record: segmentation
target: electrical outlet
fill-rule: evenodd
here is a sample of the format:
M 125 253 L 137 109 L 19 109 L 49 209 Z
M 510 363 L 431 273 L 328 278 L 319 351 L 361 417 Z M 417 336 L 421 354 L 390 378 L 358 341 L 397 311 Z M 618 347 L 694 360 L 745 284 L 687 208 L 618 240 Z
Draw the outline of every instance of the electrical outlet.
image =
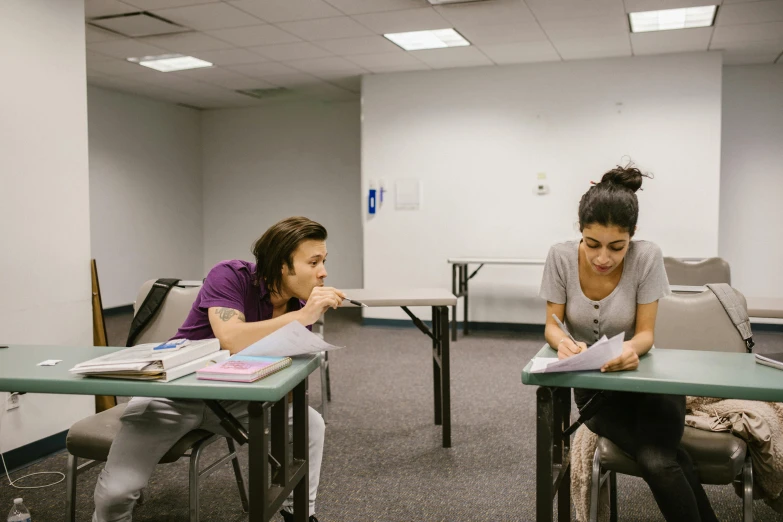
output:
M 19 395 L 17 394 L 12 394 L 7 398 L 6 405 L 6 411 L 9 411 L 18 408 L 20 404 L 19 401 Z

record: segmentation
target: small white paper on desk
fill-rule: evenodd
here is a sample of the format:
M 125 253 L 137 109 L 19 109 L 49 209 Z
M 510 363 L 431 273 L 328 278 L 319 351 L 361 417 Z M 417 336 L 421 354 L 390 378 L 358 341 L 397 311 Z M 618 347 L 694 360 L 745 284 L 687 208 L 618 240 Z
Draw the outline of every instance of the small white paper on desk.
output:
M 303 355 L 341 348 L 323 341 L 320 337 L 309 330 L 298 321 L 294 321 L 276 331 L 244 349 L 237 355 L 250 356 L 271 356 L 275 357 Z
M 533 358 L 530 373 L 544 373 L 565 372 L 599 370 L 607 362 L 617 357 L 623 352 L 624 332 L 621 333 L 609 339 L 605 335 L 587 350 L 577 355 L 561 360 L 554 358 Z

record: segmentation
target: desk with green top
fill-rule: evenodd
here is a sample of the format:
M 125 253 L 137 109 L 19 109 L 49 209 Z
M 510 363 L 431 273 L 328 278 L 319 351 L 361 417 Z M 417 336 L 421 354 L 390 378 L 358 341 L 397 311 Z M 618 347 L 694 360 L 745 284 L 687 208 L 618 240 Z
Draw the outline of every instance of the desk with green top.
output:
M 783 401 L 783 374 L 780 370 L 756 363 L 754 354 L 687 350 L 654 349 L 640 359 L 639 367 L 636 371 L 617 372 L 529 373 L 530 361 L 524 368 L 521 379 L 524 384 L 540 386 L 537 391 L 536 522 L 553 521 L 553 497 L 558 496 L 558 521 L 571 521 L 570 477 L 570 437 L 563 437 L 563 431 L 570 425 L 571 388 L 715 397 L 779 402 Z M 536 357 L 556 357 L 556 351 L 545 345 Z
M 309 516 L 308 451 L 307 376 L 319 367 L 319 356 L 295 358 L 291 367 L 253 383 L 240 383 L 198 380 L 194 374 L 166 383 L 112 379 L 88 378 L 73 375 L 68 371 L 76 364 L 121 348 L 116 347 L 12 345 L 0 350 L 0 391 L 62 394 L 140 396 L 212 400 L 237 400 L 248 401 L 249 491 L 249 521 L 254 522 L 267 522 L 274 516 L 290 492 L 294 493 L 295 521 L 305 522 Z M 288 457 L 288 394 L 293 390 L 293 458 Z M 275 474 L 270 474 L 267 461 L 270 454 L 281 465 Z M 63 359 L 56 366 L 37 366 L 47 359 Z M 268 410 L 272 416 L 267 420 Z

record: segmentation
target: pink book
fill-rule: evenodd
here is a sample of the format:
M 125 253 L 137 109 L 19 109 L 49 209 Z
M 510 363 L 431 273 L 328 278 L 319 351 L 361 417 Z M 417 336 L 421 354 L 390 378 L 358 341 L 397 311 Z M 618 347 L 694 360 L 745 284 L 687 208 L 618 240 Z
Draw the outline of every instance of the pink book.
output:
M 201 379 L 240 382 L 253 382 L 272 374 L 291 365 L 293 360 L 289 357 L 268 357 L 235 355 L 225 361 L 197 370 L 197 377 Z

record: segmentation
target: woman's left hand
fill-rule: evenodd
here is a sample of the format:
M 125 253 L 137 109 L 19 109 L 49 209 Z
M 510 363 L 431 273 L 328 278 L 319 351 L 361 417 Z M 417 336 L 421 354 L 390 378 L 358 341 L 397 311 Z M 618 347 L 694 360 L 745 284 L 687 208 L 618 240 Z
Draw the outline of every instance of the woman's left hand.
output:
M 635 370 L 638 366 L 639 362 L 639 358 L 630 341 L 623 342 L 623 351 L 620 356 L 607 362 L 601 369 L 601 372 L 609 372 L 631 370 Z

